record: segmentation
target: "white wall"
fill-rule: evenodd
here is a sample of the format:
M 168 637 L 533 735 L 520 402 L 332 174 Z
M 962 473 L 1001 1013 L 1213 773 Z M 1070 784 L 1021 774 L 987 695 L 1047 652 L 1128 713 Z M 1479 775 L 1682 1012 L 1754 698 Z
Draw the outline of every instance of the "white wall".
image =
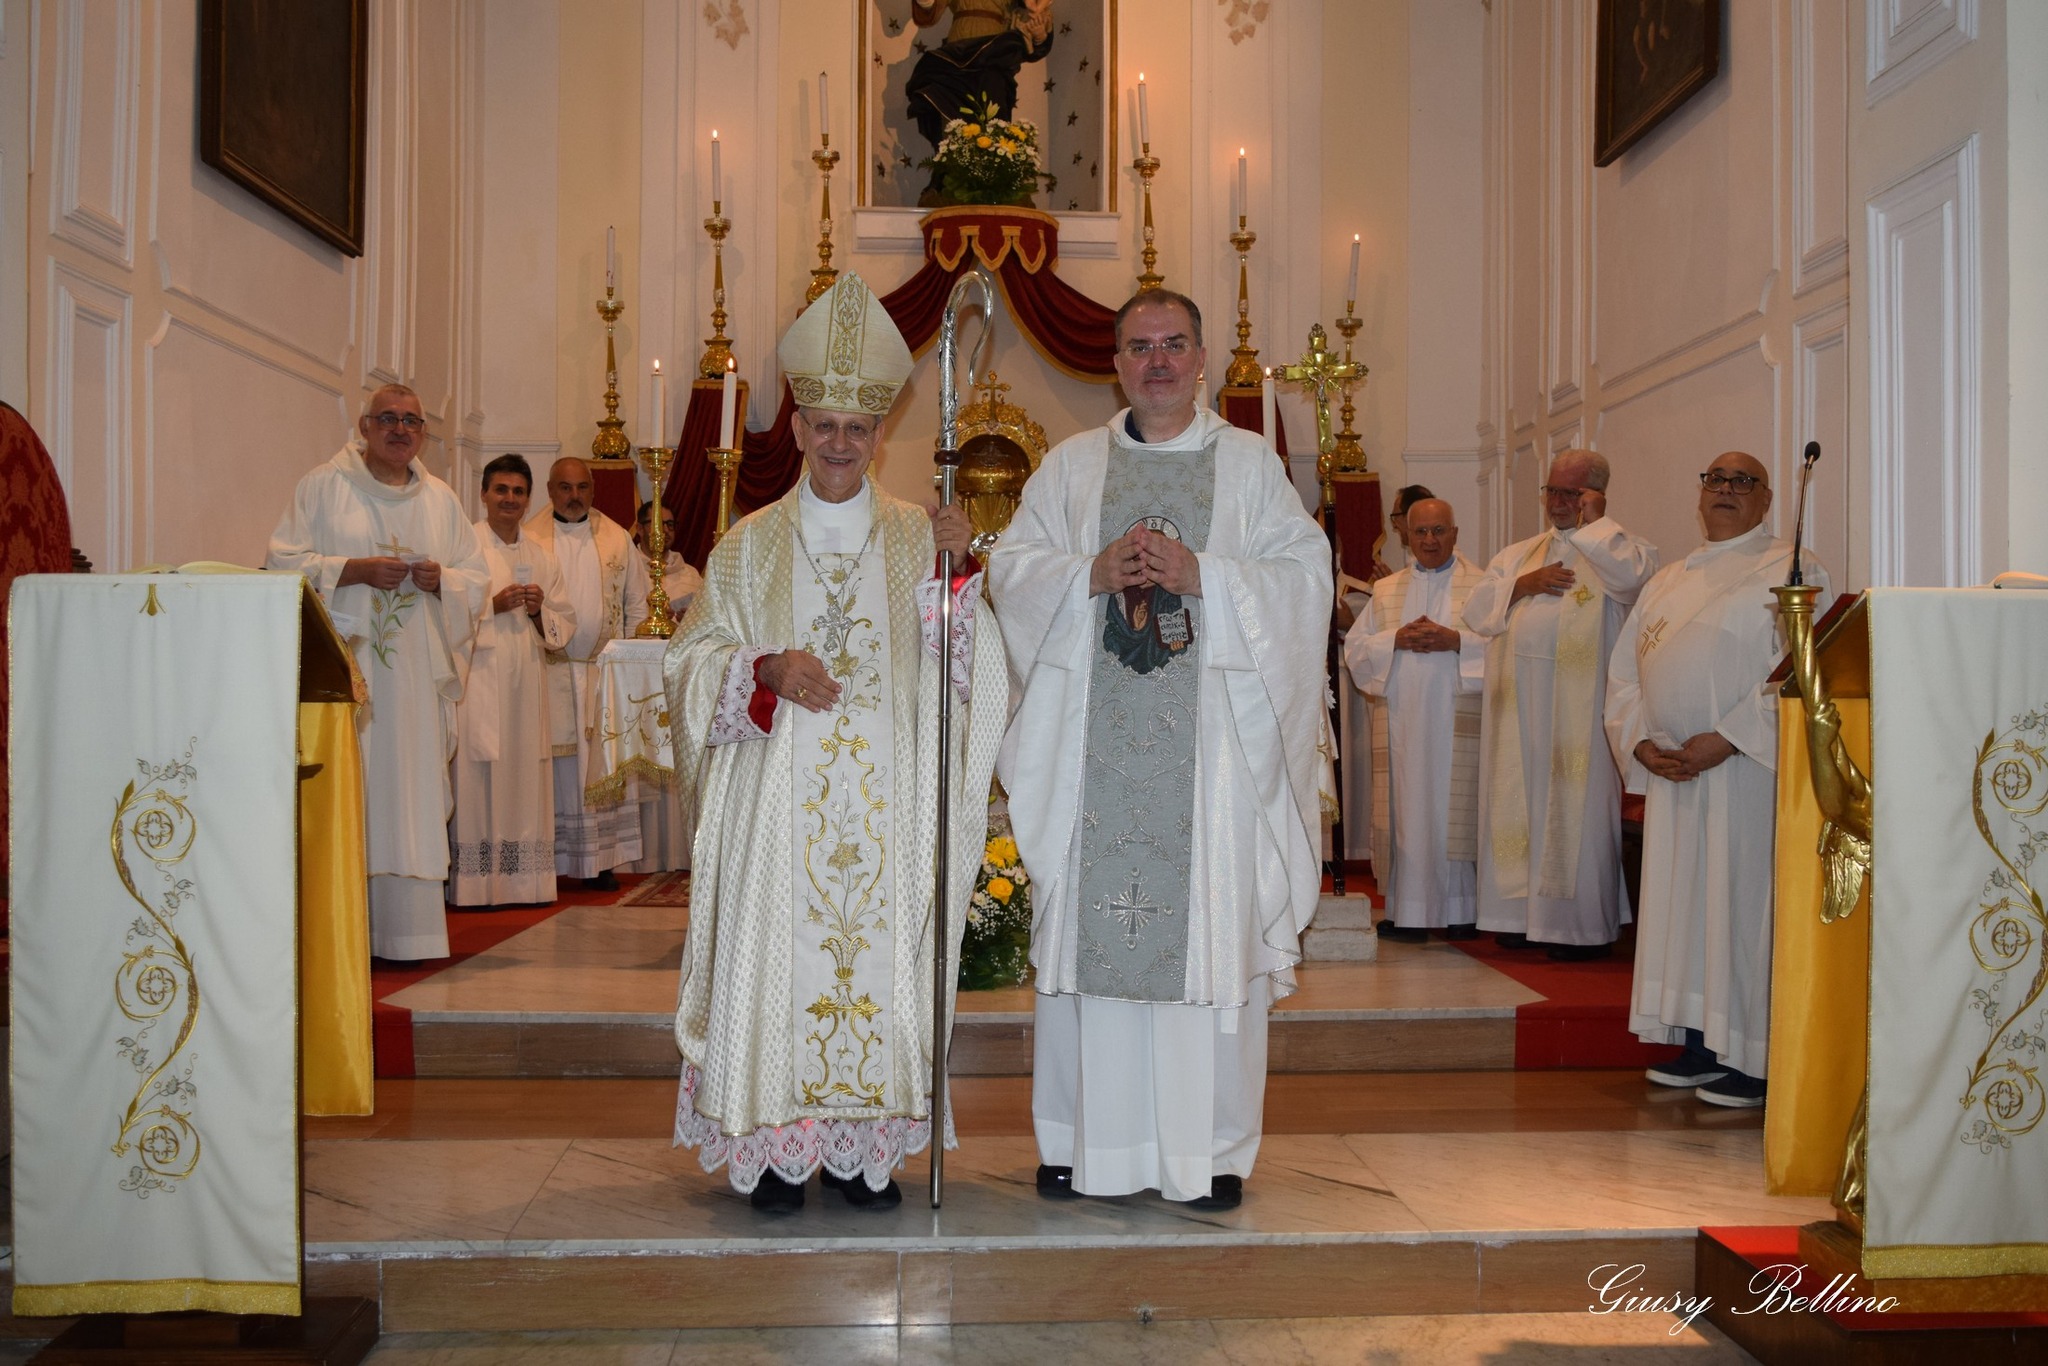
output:
M 474 313 L 476 4 L 471 0 L 392 0 L 372 6 L 366 255 L 348 259 L 197 160 L 197 5 L 191 0 L 43 0 L 35 6 L 33 175 L 26 194 L 28 416 L 50 447 L 69 498 L 75 540 L 102 570 L 205 558 L 256 564 L 299 476 L 338 448 L 365 393 L 388 378 L 417 386 L 431 423 L 427 461 L 441 471 L 475 438 L 477 352 Z M 14 70 L 21 6 L 8 4 L 8 73 Z
M 29 405 L 27 316 L 29 307 L 26 255 L 27 193 L 29 170 L 32 56 L 28 36 L 30 0 L 0 0 L 0 319 L 9 320 L 0 326 L 0 399 L 25 412 Z

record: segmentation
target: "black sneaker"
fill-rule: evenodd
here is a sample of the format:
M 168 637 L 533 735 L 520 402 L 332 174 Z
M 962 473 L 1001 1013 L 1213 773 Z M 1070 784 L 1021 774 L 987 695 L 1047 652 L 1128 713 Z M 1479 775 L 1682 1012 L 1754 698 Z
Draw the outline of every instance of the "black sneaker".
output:
M 1472 941 L 1479 938 L 1479 932 L 1473 923 L 1452 924 L 1443 930 L 1443 938 L 1449 942 L 1459 942 Z
M 1526 934 L 1515 932 L 1500 932 L 1495 934 L 1494 941 L 1497 947 L 1506 950 L 1519 950 L 1530 949 L 1532 945 Z
M 1072 1183 L 1073 1172 L 1071 1166 L 1054 1166 L 1042 1164 L 1037 1167 L 1035 1182 L 1037 1192 L 1041 1197 L 1049 1199 L 1071 1199 L 1080 1197 L 1080 1193 L 1074 1190 Z
M 1697 1088 L 1728 1075 L 1729 1069 L 1704 1050 L 1690 1048 L 1670 1062 L 1646 1069 L 1646 1078 L 1657 1085 L 1678 1088 Z
M 1207 1195 L 1186 1202 L 1189 1208 L 1208 1211 L 1233 1209 L 1241 1205 L 1243 1189 L 1243 1178 L 1233 1175 L 1220 1175 L 1213 1178 L 1211 1187 Z
M 804 1187 L 802 1183 L 788 1182 L 771 1171 L 765 1171 L 750 1196 L 750 1202 L 756 1210 L 773 1213 L 784 1213 L 800 1209 L 804 1203 Z
M 1702 1102 L 1730 1108 L 1756 1108 L 1766 1104 L 1766 1080 L 1726 1071 L 1723 1075 L 1696 1088 L 1695 1095 Z
M 841 1177 L 824 1168 L 820 1173 L 822 1186 L 837 1191 L 855 1208 L 877 1210 L 894 1208 L 901 1204 L 902 1196 L 897 1182 L 890 1179 L 880 1191 L 873 1190 L 862 1177 Z
M 1401 927 L 1390 921 L 1382 921 L 1377 928 L 1377 934 L 1380 939 L 1400 943 L 1426 943 L 1429 937 L 1428 929 L 1418 927 Z

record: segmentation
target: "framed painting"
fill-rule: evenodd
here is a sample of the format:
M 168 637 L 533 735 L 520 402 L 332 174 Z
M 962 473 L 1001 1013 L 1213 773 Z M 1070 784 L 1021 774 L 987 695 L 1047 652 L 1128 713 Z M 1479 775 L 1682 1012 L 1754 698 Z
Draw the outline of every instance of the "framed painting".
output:
M 1116 0 L 856 0 L 859 27 L 860 205 L 875 207 L 931 207 L 938 201 L 927 161 L 945 122 L 993 99 L 1004 117 L 1027 118 L 1039 128 L 1045 171 L 1051 176 L 1034 199 L 1038 208 L 1064 212 L 1108 212 L 1117 208 L 1117 112 L 1121 95 L 1115 66 Z
M 1608 166 L 1711 81 L 1718 72 L 1723 0 L 1599 0 L 1597 8 L 1594 165 Z
M 296 0 L 288 6 L 256 0 L 200 0 L 200 152 L 205 162 L 349 256 L 361 256 L 363 248 L 366 122 L 367 0 Z

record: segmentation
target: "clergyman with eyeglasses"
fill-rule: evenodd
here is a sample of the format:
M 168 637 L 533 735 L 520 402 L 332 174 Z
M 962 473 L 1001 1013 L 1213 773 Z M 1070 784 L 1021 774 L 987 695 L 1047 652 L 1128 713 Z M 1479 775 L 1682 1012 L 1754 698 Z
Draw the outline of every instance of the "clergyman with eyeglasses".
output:
M 1330 553 L 1269 443 L 1194 403 L 1204 358 L 1199 310 L 1184 296 L 1157 290 L 1134 297 L 1116 315 L 1116 371 L 1130 405 L 1103 426 L 1061 442 L 1025 486 L 1015 518 L 991 555 L 992 597 L 1015 655 L 1021 695 L 1000 763 L 1019 849 L 1034 882 L 1036 990 L 1033 1103 L 1042 1196 L 1120 1196 L 1149 1188 L 1204 1209 L 1238 1205 L 1261 1138 L 1268 1007 L 1294 989 L 1299 934 L 1319 904 L 1325 640 L 1334 592 Z
M 443 882 L 448 878 L 454 707 L 462 692 L 466 661 L 490 574 L 470 520 L 455 493 L 420 462 L 426 423 L 417 393 L 392 383 L 371 394 L 347 443 L 330 460 L 304 475 L 268 546 L 265 568 L 302 572 L 319 592 L 368 685 L 371 700 L 361 711 L 372 953 L 387 960 L 410 962 L 448 956 Z
M 791 492 L 732 526 L 709 554 L 703 584 L 665 655 L 665 673 L 679 786 L 697 808 L 691 915 L 675 1027 L 684 1067 L 674 1137 L 765 1212 L 800 1208 L 812 1173 L 857 1209 L 883 1210 L 902 1201 L 894 1171 L 932 1140 L 928 1100 L 933 1052 L 933 914 L 940 687 L 953 686 L 947 923 L 954 962 L 984 852 L 991 770 L 1007 712 L 1008 680 L 995 618 L 980 605 L 982 572 L 967 556 L 971 527 L 961 506 L 921 508 L 888 495 L 870 475 L 882 425 L 913 365 L 900 331 L 858 275 L 847 273 L 803 313 L 778 348 L 796 402 L 792 431 L 805 471 Z M 941 590 L 955 597 L 954 637 L 941 652 L 937 624 Z M 934 553 L 953 551 L 956 581 L 941 587 Z
M 1495 555 L 1464 609 L 1464 625 L 1488 640 L 1480 772 L 1478 929 L 1494 932 L 1501 948 L 1545 950 L 1552 960 L 1576 961 L 1606 957 L 1627 912 L 1621 857 L 1620 778 L 1602 727 L 1607 665 L 1631 605 L 1658 565 L 1657 548 L 1624 528 L 1608 510 L 1609 463 L 1597 452 L 1574 448 L 1555 455 L 1540 495 L 1547 526 Z
M 1604 724 L 1628 791 L 1645 793 L 1644 847 L 1630 1029 L 1646 1042 L 1683 1045 L 1681 1057 L 1648 1070 L 1654 1084 L 1694 1090 L 1699 1100 L 1736 1109 L 1765 1103 L 1770 1011 L 1778 711 L 1764 683 L 1783 651 L 1772 588 L 1787 578 L 1792 548 L 1764 523 L 1773 497 L 1766 467 L 1747 453 L 1718 455 L 1700 476 L 1699 511 L 1707 539 L 1701 547 L 1651 577 L 1628 616 L 1610 664 Z M 1826 570 L 1809 554 L 1802 557 L 1807 583 L 1819 586 L 1822 607 L 1832 594 Z

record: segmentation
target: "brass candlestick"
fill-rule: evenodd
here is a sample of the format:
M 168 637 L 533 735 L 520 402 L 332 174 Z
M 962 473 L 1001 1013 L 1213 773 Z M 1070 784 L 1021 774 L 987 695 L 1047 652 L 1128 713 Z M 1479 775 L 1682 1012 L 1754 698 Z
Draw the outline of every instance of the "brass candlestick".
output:
M 1335 470 L 1341 472 L 1365 472 L 1369 466 L 1359 436 L 1353 428 L 1356 409 L 1353 400 L 1354 386 L 1363 382 L 1369 370 L 1353 360 L 1353 342 L 1363 322 L 1355 316 L 1355 301 L 1347 301 L 1347 313 L 1335 324 L 1344 337 L 1344 366 L 1355 369 L 1355 376 L 1341 379 L 1342 404 L 1341 409 L 1342 428 L 1336 435 L 1332 463 Z
M 704 227 L 714 245 L 714 268 L 712 322 L 715 335 L 706 339 L 707 348 L 700 360 L 699 375 L 707 379 L 722 379 L 732 358 L 731 341 L 724 333 L 727 317 L 722 262 L 722 245 L 732 226 L 730 220 L 723 216 L 721 201 L 713 200 L 713 216 L 704 220 Z
M 640 458 L 653 490 L 653 507 L 645 546 L 651 583 L 647 597 L 648 617 L 634 631 L 636 638 L 668 639 L 676 629 L 665 587 L 666 541 L 661 513 L 667 475 L 675 452 L 674 448 L 657 445 L 640 447 Z
M 1228 237 L 1238 255 L 1240 270 L 1237 304 L 1237 344 L 1232 351 L 1233 359 L 1225 372 L 1225 386 L 1256 389 L 1262 386 L 1263 373 L 1257 361 L 1258 351 L 1250 345 L 1252 327 L 1249 317 L 1248 294 L 1248 253 L 1256 239 L 1256 234 L 1248 230 L 1246 216 L 1239 215 L 1237 230 Z M 1273 439 L 1273 433 L 1267 433 L 1268 440 Z
M 606 296 L 595 305 L 606 326 L 606 390 L 603 397 L 607 415 L 597 423 L 599 430 L 592 442 L 591 453 L 596 458 L 619 458 L 629 455 L 630 444 L 623 430 L 624 422 L 618 416 L 619 396 L 617 388 L 617 369 L 614 339 L 614 326 L 624 307 L 623 301 L 616 298 L 613 288 L 608 285 Z
M 714 533 L 714 544 L 721 539 L 730 525 L 737 470 L 743 455 L 742 449 L 713 447 L 706 450 L 706 455 L 718 472 L 718 502 Z
M 830 176 L 841 156 L 829 147 L 829 134 L 821 134 L 820 149 L 812 154 L 812 160 L 819 170 L 821 179 L 820 239 L 818 245 L 819 265 L 811 271 L 811 282 L 806 294 L 806 305 L 814 302 L 832 287 L 838 273 L 831 265 L 833 250 L 831 239 L 833 221 L 830 200 Z
M 1161 164 L 1158 158 L 1151 155 L 1148 142 L 1142 145 L 1141 154 L 1131 163 L 1141 177 L 1143 204 L 1143 241 L 1142 258 L 1145 270 L 1137 277 L 1139 292 L 1155 291 L 1163 285 L 1165 279 L 1155 271 L 1158 253 L 1156 248 L 1151 196 L 1151 182 Z

